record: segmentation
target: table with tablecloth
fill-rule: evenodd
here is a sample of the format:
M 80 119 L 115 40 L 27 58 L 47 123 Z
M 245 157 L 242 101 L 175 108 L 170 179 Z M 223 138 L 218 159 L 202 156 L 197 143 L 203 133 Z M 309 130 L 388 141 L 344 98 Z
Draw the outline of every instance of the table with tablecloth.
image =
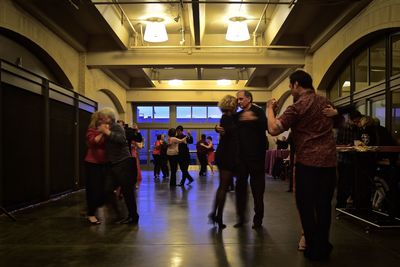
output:
M 267 174 L 272 175 L 274 165 L 277 158 L 281 158 L 284 159 L 288 157 L 290 151 L 286 149 L 277 149 L 273 150 L 268 150 L 266 151 L 265 164 L 265 171 Z
M 399 158 L 400 146 L 359 146 L 345 147 L 341 146 L 337 148 L 337 152 L 347 154 L 349 157 L 354 168 L 352 193 L 353 207 L 341 208 L 337 208 L 336 210 L 373 226 L 380 228 L 400 228 L 398 187 L 396 186 L 399 178 L 399 166 L 396 162 Z M 372 193 L 384 188 L 383 184 L 394 185 L 387 188 L 386 192 L 383 191 L 384 200 L 387 205 L 378 210 L 374 209 L 373 202 Z M 392 160 L 388 161 L 385 166 L 375 160 L 382 157 L 380 155 L 388 156 L 393 155 Z

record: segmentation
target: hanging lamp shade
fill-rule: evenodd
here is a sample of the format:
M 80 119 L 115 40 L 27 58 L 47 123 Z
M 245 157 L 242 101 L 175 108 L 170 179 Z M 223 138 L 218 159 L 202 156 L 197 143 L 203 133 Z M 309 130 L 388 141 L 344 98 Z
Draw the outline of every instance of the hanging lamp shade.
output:
M 237 42 L 238 41 L 245 41 L 250 39 L 250 36 L 248 28 L 246 21 L 246 18 L 242 17 L 232 17 L 229 22 L 227 31 L 226 36 L 226 40 L 231 41 Z
M 147 23 L 144 35 L 144 40 L 148 42 L 164 42 L 168 40 L 168 37 L 165 25 L 163 22 L 163 19 L 159 18 L 149 18 Z

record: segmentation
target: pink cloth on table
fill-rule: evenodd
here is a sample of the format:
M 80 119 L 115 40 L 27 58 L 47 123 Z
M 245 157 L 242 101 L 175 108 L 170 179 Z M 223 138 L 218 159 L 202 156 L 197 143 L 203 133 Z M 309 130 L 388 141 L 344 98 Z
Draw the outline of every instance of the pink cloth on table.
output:
M 269 174 L 270 175 L 272 175 L 273 168 L 276 158 L 280 158 L 279 157 L 284 159 L 288 157 L 289 155 L 289 150 L 284 149 L 280 149 L 278 150 L 268 150 L 266 151 L 265 164 L 265 172 Z

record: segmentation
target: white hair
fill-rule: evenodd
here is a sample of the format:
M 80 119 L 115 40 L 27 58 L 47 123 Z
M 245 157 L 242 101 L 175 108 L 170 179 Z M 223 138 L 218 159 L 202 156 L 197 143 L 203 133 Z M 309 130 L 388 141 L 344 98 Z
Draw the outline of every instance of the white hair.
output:
M 105 107 L 107 108 L 104 108 L 98 111 L 100 114 L 109 118 L 114 122 L 116 121 L 116 115 L 115 111 L 111 108 Z

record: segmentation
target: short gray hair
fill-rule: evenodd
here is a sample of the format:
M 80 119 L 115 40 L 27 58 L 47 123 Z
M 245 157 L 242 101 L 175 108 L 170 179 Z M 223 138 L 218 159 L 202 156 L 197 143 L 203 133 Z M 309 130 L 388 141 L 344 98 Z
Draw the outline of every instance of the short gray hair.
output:
M 111 108 L 107 108 L 109 107 L 105 108 L 104 108 L 98 111 L 100 114 L 109 118 L 114 122 L 116 121 L 116 115 L 115 111 Z
M 250 99 L 250 103 L 254 102 L 253 101 L 253 97 L 252 93 L 248 90 L 246 90 L 242 89 L 242 90 L 237 91 L 237 94 L 241 92 L 243 92 L 245 97 Z

